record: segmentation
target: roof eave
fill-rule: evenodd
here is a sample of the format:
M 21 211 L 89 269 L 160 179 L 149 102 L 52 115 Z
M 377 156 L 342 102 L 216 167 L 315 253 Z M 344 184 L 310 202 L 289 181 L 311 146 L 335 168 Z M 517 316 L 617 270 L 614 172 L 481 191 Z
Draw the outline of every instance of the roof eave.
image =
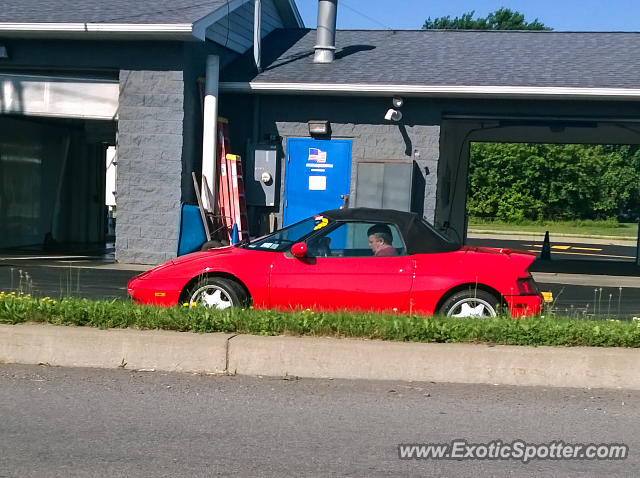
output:
M 246 82 L 220 82 L 220 91 L 227 93 L 243 93 L 340 96 L 344 95 L 357 96 L 387 96 L 398 95 L 419 97 L 476 98 L 496 98 L 543 99 L 640 100 L 640 89 L 614 88 L 554 87 L 512 86 L 475 86 L 421 85 L 367 84 L 298 83 Z
M 109 23 L 0 23 L 0 36 L 4 37 L 19 38 L 88 39 L 101 39 L 105 38 L 114 39 L 148 39 L 185 40 L 204 40 L 194 35 L 192 23 L 159 24 Z
M 286 28 L 305 28 L 303 19 L 302 18 L 297 7 L 295 0 L 275 0 L 276 7 L 280 12 Z

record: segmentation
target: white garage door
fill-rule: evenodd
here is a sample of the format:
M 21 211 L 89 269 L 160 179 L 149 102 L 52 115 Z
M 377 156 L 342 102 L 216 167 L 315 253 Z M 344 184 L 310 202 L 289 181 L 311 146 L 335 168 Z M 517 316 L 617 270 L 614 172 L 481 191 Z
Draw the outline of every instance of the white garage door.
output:
M 117 80 L 28 75 L 0 74 L 0 113 L 20 114 L 24 115 L 113 120 L 117 119 L 119 84 Z

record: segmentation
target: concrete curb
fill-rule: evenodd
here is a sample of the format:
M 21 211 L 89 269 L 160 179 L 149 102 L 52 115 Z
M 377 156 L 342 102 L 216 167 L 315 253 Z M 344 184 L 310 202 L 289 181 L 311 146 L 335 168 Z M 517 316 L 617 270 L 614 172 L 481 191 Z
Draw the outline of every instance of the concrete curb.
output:
M 200 334 L 163 331 L 112 330 L 27 324 L 15 325 L 0 325 L 0 362 L 30 364 L 47 363 L 51 365 L 105 368 L 116 368 L 124 362 L 127 369 L 213 373 L 229 373 L 283 377 L 288 375 L 311 378 L 330 378 L 499 384 L 525 386 L 640 389 L 640 372 L 637 368 L 640 350 L 619 348 L 494 346 L 470 344 L 442 344 L 389 342 L 353 339 L 274 337 L 222 334 Z
M 183 333 L 172 331 L 120 329 L 101 330 L 96 328 L 31 324 L 20 324 L 18 325 L 0 325 L 0 362 L 11 363 L 34 364 L 44 363 L 57 366 L 105 368 L 116 368 L 123 365 L 128 369 L 149 369 L 166 371 L 189 372 L 224 373 L 227 367 L 227 340 L 233 334 L 205 334 Z
M 637 369 L 637 362 L 640 358 L 640 350 L 619 348 L 494 346 L 473 344 L 404 343 L 348 339 L 238 336 L 230 342 L 229 359 L 229 371 L 247 375 L 283 376 L 288 375 L 318 378 L 368 379 L 462 383 L 475 383 L 559 387 L 640 389 L 640 373 Z

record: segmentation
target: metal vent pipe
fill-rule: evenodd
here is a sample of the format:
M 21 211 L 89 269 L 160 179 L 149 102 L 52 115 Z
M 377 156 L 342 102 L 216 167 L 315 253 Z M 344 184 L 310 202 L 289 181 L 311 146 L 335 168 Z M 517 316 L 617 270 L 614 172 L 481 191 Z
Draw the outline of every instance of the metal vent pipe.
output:
M 317 32 L 317 38 L 315 48 L 314 63 L 329 63 L 333 62 L 335 54 L 335 36 L 336 32 L 337 0 L 318 0 L 318 7 Z

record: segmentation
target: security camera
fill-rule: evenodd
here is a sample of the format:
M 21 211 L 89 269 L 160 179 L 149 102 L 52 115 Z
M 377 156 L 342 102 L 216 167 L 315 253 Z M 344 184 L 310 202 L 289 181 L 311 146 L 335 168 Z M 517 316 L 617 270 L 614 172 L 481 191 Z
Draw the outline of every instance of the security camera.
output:
M 400 111 L 393 109 L 389 109 L 384 116 L 385 120 L 390 121 L 394 121 L 396 122 L 401 120 L 402 118 L 402 114 Z
M 403 99 L 399 97 L 393 97 L 392 101 L 394 108 L 401 108 L 403 105 Z

